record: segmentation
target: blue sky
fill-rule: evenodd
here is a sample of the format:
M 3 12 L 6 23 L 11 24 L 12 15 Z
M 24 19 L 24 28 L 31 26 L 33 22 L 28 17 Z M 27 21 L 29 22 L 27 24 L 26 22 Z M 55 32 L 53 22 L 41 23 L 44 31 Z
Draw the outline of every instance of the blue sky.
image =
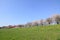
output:
M 28 23 L 26 22 L 30 22 L 36 20 L 44 19 L 48 17 L 53 14 L 58 13 L 59 15 L 60 11 L 60 0 L 0 0 L 0 26 L 9 25 L 23 24 Z

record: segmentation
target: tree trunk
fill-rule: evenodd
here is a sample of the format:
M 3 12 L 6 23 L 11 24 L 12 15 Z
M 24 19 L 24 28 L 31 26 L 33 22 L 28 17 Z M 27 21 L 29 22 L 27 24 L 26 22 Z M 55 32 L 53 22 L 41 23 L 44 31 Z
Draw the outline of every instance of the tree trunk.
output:
M 42 23 L 41 25 L 43 25 Z
M 59 22 L 56 23 L 59 24 Z
M 50 23 L 51 22 L 47 23 L 50 24 Z

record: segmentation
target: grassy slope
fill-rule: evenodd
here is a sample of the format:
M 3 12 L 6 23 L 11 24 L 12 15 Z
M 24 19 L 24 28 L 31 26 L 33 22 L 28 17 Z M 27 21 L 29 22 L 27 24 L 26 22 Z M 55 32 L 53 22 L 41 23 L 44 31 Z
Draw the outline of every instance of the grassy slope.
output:
M 51 25 L 53 26 L 49 25 L 51 26 L 46 26 L 36 27 L 24 28 L 19 28 L 7 29 L 0 29 L 0 40 L 60 40 L 60 25 Z

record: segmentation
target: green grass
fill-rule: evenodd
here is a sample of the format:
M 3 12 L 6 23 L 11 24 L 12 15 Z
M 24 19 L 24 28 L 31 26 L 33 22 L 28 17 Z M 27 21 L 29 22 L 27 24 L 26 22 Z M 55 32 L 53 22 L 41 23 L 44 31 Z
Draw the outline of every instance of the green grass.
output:
M 60 25 L 51 25 L 47 26 L 39 26 L 35 27 L 23 28 L 18 28 L 6 29 L 0 29 L 0 40 L 60 40 Z

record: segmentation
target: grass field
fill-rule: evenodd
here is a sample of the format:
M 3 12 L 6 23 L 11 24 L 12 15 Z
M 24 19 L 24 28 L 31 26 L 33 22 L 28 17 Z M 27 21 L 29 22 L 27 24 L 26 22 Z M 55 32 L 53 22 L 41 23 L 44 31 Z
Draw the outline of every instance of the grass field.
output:
M 35 27 L 23 28 L 18 28 L 6 29 L 0 29 L 0 40 L 60 40 L 60 25 L 51 25 L 47 26 L 39 26 Z

